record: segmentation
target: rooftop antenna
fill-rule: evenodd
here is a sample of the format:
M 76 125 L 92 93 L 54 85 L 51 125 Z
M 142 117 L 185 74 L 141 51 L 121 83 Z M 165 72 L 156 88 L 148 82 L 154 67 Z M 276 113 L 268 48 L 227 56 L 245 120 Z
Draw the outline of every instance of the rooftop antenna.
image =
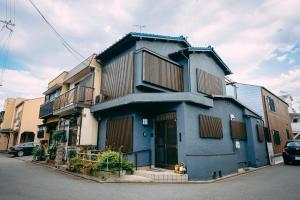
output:
M 139 28 L 139 33 L 141 33 L 143 28 L 147 27 L 145 26 L 147 25 L 143 25 L 137 24 L 138 25 L 133 25 L 138 28 Z

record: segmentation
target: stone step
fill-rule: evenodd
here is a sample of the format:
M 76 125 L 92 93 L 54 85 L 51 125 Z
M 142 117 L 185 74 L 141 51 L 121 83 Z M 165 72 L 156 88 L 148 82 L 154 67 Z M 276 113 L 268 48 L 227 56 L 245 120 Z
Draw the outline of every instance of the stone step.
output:
M 152 179 L 153 181 L 160 182 L 184 182 L 188 181 L 188 175 L 186 174 L 177 174 L 170 170 L 160 170 L 152 169 L 154 170 L 149 169 L 151 170 L 138 170 L 134 172 L 134 175 L 140 176 Z

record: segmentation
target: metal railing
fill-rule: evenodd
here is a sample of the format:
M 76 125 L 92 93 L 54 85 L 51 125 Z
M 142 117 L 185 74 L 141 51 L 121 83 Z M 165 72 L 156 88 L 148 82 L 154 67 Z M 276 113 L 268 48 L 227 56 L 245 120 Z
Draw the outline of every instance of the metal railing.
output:
M 87 105 L 92 105 L 93 99 L 93 88 L 91 87 L 81 86 L 77 86 L 72 89 L 57 97 L 54 101 L 53 106 L 53 110 L 55 111 L 66 107 L 72 105 L 76 104 Z
M 53 114 L 53 105 L 54 101 L 52 101 L 54 100 L 50 101 L 41 105 L 40 107 L 39 116 L 40 118 L 48 116 Z
M 132 155 L 134 155 L 135 164 L 135 168 L 137 171 L 138 167 L 138 158 L 139 158 L 138 156 L 139 154 L 147 152 L 148 154 L 148 165 L 151 170 L 152 160 L 152 153 L 151 149 L 145 149 L 147 150 L 142 150 L 129 153 L 124 153 L 125 156 Z

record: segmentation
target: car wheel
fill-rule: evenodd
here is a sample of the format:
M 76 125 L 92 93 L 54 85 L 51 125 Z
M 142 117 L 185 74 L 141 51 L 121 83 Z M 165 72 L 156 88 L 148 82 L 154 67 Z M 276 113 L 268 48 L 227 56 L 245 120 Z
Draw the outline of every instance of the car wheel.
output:
M 19 151 L 17 154 L 18 157 L 21 157 L 25 154 L 24 153 L 23 151 Z

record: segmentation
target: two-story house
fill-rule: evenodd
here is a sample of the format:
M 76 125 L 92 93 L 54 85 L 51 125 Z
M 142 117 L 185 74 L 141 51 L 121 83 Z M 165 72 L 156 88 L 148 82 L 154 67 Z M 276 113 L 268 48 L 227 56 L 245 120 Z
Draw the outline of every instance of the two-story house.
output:
M 42 137 L 38 137 L 38 127 L 42 122 L 39 118 L 39 111 L 40 105 L 42 105 L 44 101 L 44 97 L 39 97 L 41 98 L 27 99 L 26 99 L 18 103 L 15 108 L 15 111 L 13 123 L 14 141 L 13 143 L 16 144 L 28 142 L 35 142 L 39 143 L 40 141 L 46 139 Z
M 95 59 L 95 55 L 93 54 L 74 68 L 67 72 L 62 73 L 48 84 L 48 89 L 44 92 L 45 98 L 45 104 L 41 105 L 39 117 L 43 119 L 43 123 L 40 127 L 40 131 L 46 135 L 48 135 L 49 141 L 51 143 L 52 136 L 55 130 L 63 130 L 66 140 L 64 146 L 83 146 L 87 145 L 96 146 L 98 124 L 94 116 L 90 111 L 90 107 L 95 101 L 95 96 L 99 96 L 100 88 L 100 68 L 98 63 Z
M 292 139 L 292 135 L 291 122 L 288 111 L 289 106 L 286 102 L 264 87 L 260 86 L 253 85 L 240 83 L 235 83 L 227 86 L 228 96 L 229 94 L 243 103 L 263 117 L 264 123 L 267 128 L 266 133 L 267 142 L 271 144 L 269 147 L 270 154 L 274 154 L 275 158 L 274 163 L 281 160 L 281 154 L 285 144 L 288 139 Z
M 14 141 L 15 135 L 17 136 L 13 129 L 14 125 L 14 121 L 15 115 L 16 105 L 17 105 L 25 99 L 19 98 L 7 98 L 4 103 L 3 110 L 1 115 L 0 132 L 0 149 L 1 151 L 5 151 L 10 147 L 16 144 L 16 141 Z
M 237 172 L 239 168 L 264 166 L 268 164 L 268 159 L 263 132 L 264 123 L 260 115 L 250 109 L 236 99 L 226 96 L 225 76 L 232 73 L 228 67 L 212 47 L 192 47 L 183 36 L 176 37 L 139 33 L 130 33 L 95 57 L 100 64 L 101 74 L 101 81 L 95 104 L 91 108 L 99 124 L 97 143 L 100 150 L 111 148 L 125 152 L 131 160 L 139 166 L 151 165 L 155 167 L 173 169 L 175 164 L 183 162 L 186 166 L 189 180 L 209 179 L 215 177 Z

